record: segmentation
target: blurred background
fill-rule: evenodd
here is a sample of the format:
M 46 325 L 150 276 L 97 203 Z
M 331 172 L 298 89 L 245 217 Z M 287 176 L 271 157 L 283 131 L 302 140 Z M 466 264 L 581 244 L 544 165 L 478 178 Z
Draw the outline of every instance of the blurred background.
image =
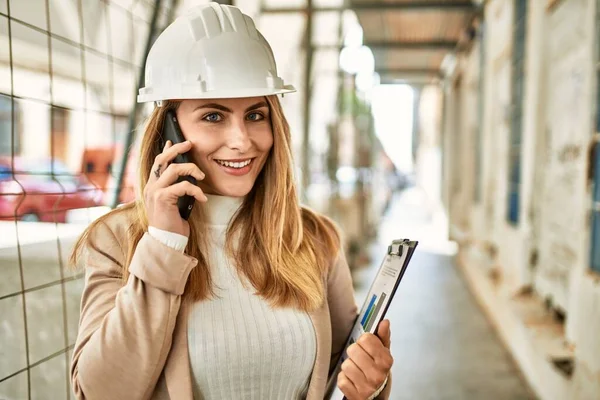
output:
M 281 100 L 292 129 L 297 178 L 303 203 L 333 218 L 344 231 L 344 245 L 355 283 L 357 303 L 361 304 L 391 239 L 406 237 L 421 243 L 390 309 L 394 383 L 391 399 L 600 399 L 600 169 L 600 82 L 600 0 L 235 0 L 219 2 L 238 6 L 253 19 L 272 46 L 281 76 L 299 90 Z M 71 352 L 77 333 L 83 273 L 69 269 L 66 260 L 77 237 L 93 219 L 136 197 L 137 151 L 145 120 L 152 108 L 135 102 L 146 54 L 157 35 L 180 13 L 203 0 L 0 0 L 0 399 L 73 399 L 69 376 Z

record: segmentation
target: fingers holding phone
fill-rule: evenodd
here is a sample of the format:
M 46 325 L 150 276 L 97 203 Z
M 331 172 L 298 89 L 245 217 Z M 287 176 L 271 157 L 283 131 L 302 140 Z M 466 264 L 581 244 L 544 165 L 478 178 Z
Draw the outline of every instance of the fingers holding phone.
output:
M 164 230 L 180 234 L 189 237 L 189 224 L 181 215 L 178 203 L 181 197 L 190 196 L 201 202 L 206 202 L 207 198 L 200 188 L 191 181 L 190 176 L 195 180 L 204 180 L 204 174 L 194 163 L 173 163 L 177 156 L 188 152 L 192 146 L 189 141 L 178 143 L 173 145 L 168 140 L 162 153 L 157 156 L 144 191 L 144 195 L 149 225 Z
M 164 151 L 157 157 L 156 166 L 153 172 L 155 184 L 159 187 L 166 187 L 172 185 L 177 181 L 179 177 L 191 176 L 197 180 L 201 180 L 204 179 L 205 175 L 198 167 L 196 164 L 190 162 L 186 163 L 171 163 L 170 160 L 173 160 L 180 153 L 177 151 L 188 151 L 191 146 L 190 142 L 185 142 L 172 146 L 168 140 Z
M 167 140 L 161 153 L 156 156 L 148 182 L 148 184 L 155 182 L 161 177 L 178 155 L 188 152 L 192 146 L 190 141 L 186 141 L 173 145 L 171 141 Z

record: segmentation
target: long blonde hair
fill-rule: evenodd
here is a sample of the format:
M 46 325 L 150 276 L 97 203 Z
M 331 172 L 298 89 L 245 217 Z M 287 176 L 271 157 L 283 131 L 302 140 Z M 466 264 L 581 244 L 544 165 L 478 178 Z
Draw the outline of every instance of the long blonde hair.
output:
M 267 96 L 267 100 L 270 110 L 273 135 L 273 146 L 266 162 L 251 191 L 246 197 L 227 230 L 225 249 L 241 276 L 245 276 L 258 295 L 270 302 L 272 306 L 291 307 L 306 311 L 316 310 L 323 302 L 325 295 L 324 276 L 340 250 L 340 238 L 334 224 L 327 218 L 299 205 L 294 179 L 290 129 L 277 96 Z M 200 239 L 208 236 L 201 207 L 195 207 L 189 220 L 190 232 L 186 253 L 198 260 L 198 265 L 192 271 L 187 283 L 184 295 L 186 300 L 196 301 L 212 297 L 214 292 L 207 259 L 207 243 Z M 134 202 L 119 208 L 93 222 L 78 240 L 71 255 L 70 263 L 77 266 L 80 253 L 87 246 L 97 249 L 90 239 L 90 233 L 112 214 L 122 212 L 135 212 L 138 218 L 133 218 L 129 229 L 126 261 L 122 271 L 123 283 L 128 279 L 128 268 L 138 243 L 149 226 L 143 197 Z M 161 132 L 166 111 L 177 107 L 179 102 L 167 101 L 153 111 L 147 124 L 141 146 L 139 175 L 140 189 L 139 194 L 143 192 L 156 156 L 161 152 Z

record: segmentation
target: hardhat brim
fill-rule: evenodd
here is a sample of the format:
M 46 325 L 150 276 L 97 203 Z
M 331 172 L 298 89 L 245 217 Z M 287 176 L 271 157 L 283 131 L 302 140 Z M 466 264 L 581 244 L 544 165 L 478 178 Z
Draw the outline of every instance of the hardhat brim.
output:
M 137 97 L 137 102 L 140 103 L 169 100 L 200 99 L 213 99 L 236 98 L 243 98 L 267 96 L 292 93 L 297 91 L 292 85 L 286 85 L 282 88 L 244 88 L 221 90 L 217 90 L 202 92 L 177 93 L 173 91 L 162 90 L 158 90 L 154 94 L 151 90 L 145 93 L 140 93 Z

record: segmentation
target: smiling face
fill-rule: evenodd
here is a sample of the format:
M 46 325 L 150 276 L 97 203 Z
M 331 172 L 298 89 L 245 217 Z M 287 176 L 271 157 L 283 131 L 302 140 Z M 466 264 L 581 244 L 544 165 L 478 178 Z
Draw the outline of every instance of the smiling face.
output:
M 203 100 L 183 100 L 176 111 L 180 127 L 185 138 L 192 142 L 191 157 L 205 174 L 206 178 L 198 184 L 205 193 L 236 197 L 246 196 L 251 190 L 268 157 L 273 144 L 273 137 L 268 104 L 263 97 L 250 98 Z

